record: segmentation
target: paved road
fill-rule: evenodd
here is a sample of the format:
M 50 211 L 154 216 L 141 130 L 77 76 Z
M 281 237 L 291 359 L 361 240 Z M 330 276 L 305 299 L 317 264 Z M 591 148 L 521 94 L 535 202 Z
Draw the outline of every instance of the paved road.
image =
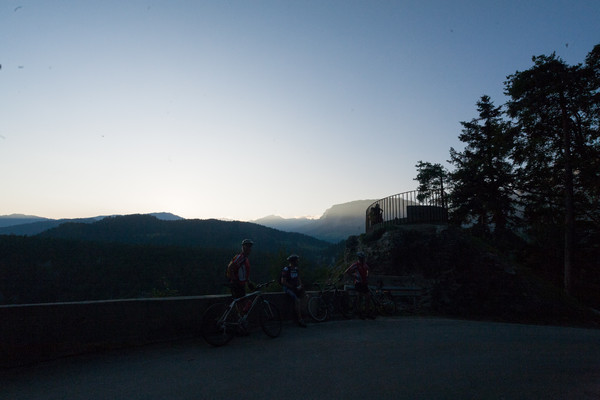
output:
M 0 371 L 0 399 L 86 399 L 146 399 L 362 399 L 600 399 L 600 330 L 488 323 L 429 318 L 398 317 L 363 321 L 335 321 L 310 325 L 306 330 L 287 324 L 280 338 L 270 340 L 259 330 L 247 337 L 236 338 L 225 348 L 213 348 L 200 341 L 190 340 L 56 360 L 29 367 Z

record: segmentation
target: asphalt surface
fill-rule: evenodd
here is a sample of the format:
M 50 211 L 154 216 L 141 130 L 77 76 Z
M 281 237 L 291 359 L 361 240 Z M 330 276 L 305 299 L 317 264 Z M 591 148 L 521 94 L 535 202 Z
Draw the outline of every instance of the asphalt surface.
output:
M 600 399 L 600 330 L 466 321 L 430 318 L 396 317 L 371 320 L 334 321 L 310 325 L 306 330 L 287 323 L 280 338 L 270 339 L 259 330 L 246 337 L 237 337 L 225 347 L 213 348 L 202 341 L 189 339 L 176 342 L 67 358 L 8 370 L 0 370 L 0 399 L 87 399 L 162 399 L 503 399 Z

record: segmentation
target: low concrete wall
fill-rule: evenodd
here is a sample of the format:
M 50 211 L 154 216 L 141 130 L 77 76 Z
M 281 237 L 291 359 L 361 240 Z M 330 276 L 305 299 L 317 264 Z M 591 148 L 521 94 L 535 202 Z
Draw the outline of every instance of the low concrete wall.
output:
M 50 359 L 104 349 L 127 347 L 199 335 L 201 315 L 211 303 L 229 301 L 230 295 L 214 296 L 183 297 L 100 301 L 6 306 L 0 306 L 0 367 L 8 367 L 32 363 Z M 266 293 L 266 297 L 279 307 L 284 319 L 289 319 L 292 315 L 288 298 L 282 293 Z

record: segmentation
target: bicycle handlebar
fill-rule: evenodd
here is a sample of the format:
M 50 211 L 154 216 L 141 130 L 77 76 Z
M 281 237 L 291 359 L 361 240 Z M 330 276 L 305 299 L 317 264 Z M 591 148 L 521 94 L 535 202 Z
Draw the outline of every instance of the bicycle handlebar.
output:
M 266 282 L 255 285 L 254 290 L 260 289 L 261 288 L 266 287 L 275 282 L 276 282 L 275 280 L 271 280 L 271 281 Z M 230 282 L 228 283 L 224 283 L 221 285 L 231 288 L 236 285 Z
M 344 276 L 340 276 L 340 278 L 334 281 L 330 280 L 328 280 L 325 282 L 321 283 L 317 282 L 313 282 L 311 285 L 317 288 L 318 291 L 326 291 L 336 289 L 338 285 L 337 284 L 342 281 L 343 277 Z
M 263 287 L 267 287 L 271 284 L 275 282 L 275 280 L 273 280 L 259 284 L 255 286 L 255 289 L 259 289 Z

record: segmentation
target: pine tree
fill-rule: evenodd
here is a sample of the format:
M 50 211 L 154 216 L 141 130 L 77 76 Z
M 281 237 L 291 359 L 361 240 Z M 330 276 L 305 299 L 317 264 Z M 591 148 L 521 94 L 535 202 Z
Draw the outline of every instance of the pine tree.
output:
M 414 180 L 419 181 L 418 192 L 418 201 L 424 201 L 428 199 L 435 193 L 439 193 L 440 202 L 439 202 L 442 207 L 447 207 L 447 203 L 445 199 L 447 198 L 447 184 L 449 173 L 447 169 L 440 164 L 434 164 L 427 162 L 419 161 L 415 166 L 417 169 L 417 176 Z
M 510 75 L 506 83 L 505 92 L 512 99 L 507 103 L 509 115 L 516 120 L 519 131 L 515 144 L 514 158 L 517 164 L 517 182 L 525 204 L 525 217 L 530 226 L 542 225 L 561 225 L 564 229 L 564 288 L 567 293 L 572 293 L 572 273 L 577 219 L 585 220 L 593 217 L 584 214 L 598 215 L 598 204 L 593 205 L 593 198 L 597 195 L 599 144 L 598 126 L 599 118 L 599 67 L 600 47 L 596 46 L 586 59 L 586 65 L 570 66 L 554 54 L 533 57 L 534 66 L 527 70 Z
M 453 186 L 453 190 L 451 194 L 452 214 L 452 220 L 458 223 L 473 223 L 477 230 L 485 234 L 490 233 L 493 229 L 494 235 L 501 235 L 505 233 L 510 220 L 514 213 L 514 205 L 512 181 L 513 177 L 513 168 L 509 158 L 512 147 L 512 130 L 510 124 L 502 119 L 502 112 L 501 107 L 495 107 L 490 98 L 484 95 L 477 103 L 479 118 L 466 122 L 461 122 L 463 129 L 459 139 L 466 144 L 465 149 L 461 152 L 450 149 L 451 163 L 456 168 L 450 175 Z

